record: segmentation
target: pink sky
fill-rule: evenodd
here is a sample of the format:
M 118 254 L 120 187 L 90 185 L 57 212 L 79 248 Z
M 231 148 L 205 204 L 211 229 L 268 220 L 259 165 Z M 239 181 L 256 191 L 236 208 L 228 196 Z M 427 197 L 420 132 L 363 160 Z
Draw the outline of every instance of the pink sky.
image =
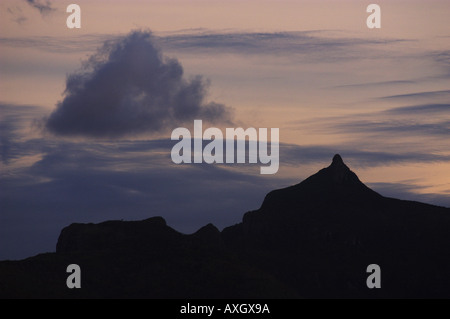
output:
M 411 104 L 395 100 L 381 100 L 376 97 L 426 91 L 446 90 L 449 86 L 449 79 L 445 70 L 432 59 L 422 59 L 421 56 L 449 50 L 449 30 L 447 21 L 450 8 L 448 1 L 378 1 L 382 11 L 382 29 L 369 30 L 365 25 L 367 1 L 121 1 L 77 1 L 82 10 L 82 29 L 70 31 L 65 25 L 67 1 L 52 2 L 53 12 L 43 15 L 23 1 L 2 1 L 0 9 L 2 13 L 0 34 L 2 38 L 0 64 L 3 75 L 0 81 L 0 91 L 3 102 L 39 105 L 51 110 L 60 99 L 64 88 L 65 76 L 79 67 L 80 62 L 95 50 L 95 42 L 86 44 L 85 36 L 125 34 L 135 28 L 149 29 L 159 35 L 214 33 L 321 31 L 313 35 L 327 39 L 356 39 L 372 41 L 409 40 L 375 45 L 360 45 L 348 59 L 339 59 L 337 64 L 330 62 L 333 52 L 328 55 L 326 60 L 312 61 L 313 54 L 303 55 L 292 52 L 269 54 L 246 54 L 239 52 L 212 52 L 168 49 L 166 54 L 179 59 L 188 75 L 200 74 L 211 80 L 210 98 L 235 108 L 239 119 L 248 125 L 281 128 L 281 137 L 284 142 L 310 145 L 316 144 L 351 143 L 352 136 L 320 130 L 327 118 L 354 116 Z M 424 176 L 422 171 L 436 170 L 436 174 L 443 169 L 450 172 L 448 164 L 440 163 L 414 169 L 426 185 L 446 184 L 441 178 Z M 43 43 L 48 39 L 69 48 L 62 51 L 56 51 L 34 44 L 17 44 L 16 39 L 34 39 Z M 433 141 L 437 146 L 427 151 L 449 154 L 449 145 L 444 140 Z M 390 85 L 369 85 L 357 87 L 346 86 L 390 81 L 399 83 Z M 407 179 L 411 171 L 406 167 L 406 172 L 396 176 L 397 180 Z M 296 126 L 295 121 L 315 123 L 313 129 L 307 125 Z M 445 191 L 450 188 L 449 184 L 438 189 L 434 185 L 432 191 Z M 379 174 L 367 172 L 368 180 Z M 440 103 L 448 103 L 447 95 Z M 429 146 L 430 140 L 424 137 L 424 142 Z M 412 142 L 401 140 L 402 145 Z M 400 173 L 404 166 L 396 168 Z M 381 174 L 389 178 L 392 174 Z

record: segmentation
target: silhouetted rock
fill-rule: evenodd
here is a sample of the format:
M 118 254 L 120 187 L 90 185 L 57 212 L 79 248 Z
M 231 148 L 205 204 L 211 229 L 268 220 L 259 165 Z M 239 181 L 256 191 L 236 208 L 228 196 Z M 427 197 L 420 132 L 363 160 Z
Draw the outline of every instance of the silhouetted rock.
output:
M 140 221 L 109 221 L 97 224 L 73 224 L 63 229 L 58 240 L 56 253 L 39 255 L 20 261 L 0 261 L 0 298 L 259 298 L 287 298 L 298 297 L 291 288 L 281 283 L 272 276 L 241 260 L 234 254 L 226 250 L 219 230 L 211 223 L 191 235 L 182 234 L 167 226 L 163 217 L 155 217 Z M 67 289 L 66 284 L 66 267 L 70 264 L 78 264 L 82 271 L 82 289 Z
M 332 164 L 297 185 L 270 192 L 266 197 L 260 209 L 246 213 L 241 224 L 224 229 L 222 234 L 230 249 L 238 252 L 252 264 L 256 264 L 282 281 L 297 289 L 298 293 L 306 297 L 450 297 L 450 209 L 415 202 L 386 198 L 366 187 L 345 164 L 339 155 L 335 155 Z M 366 267 L 370 264 L 379 264 L 382 270 L 383 288 L 371 290 L 366 287 Z
M 331 165 L 296 185 L 268 193 L 259 209 L 245 214 L 242 223 L 226 228 L 221 232 L 210 223 L 191 235 L 181 234 L 167 225 L 163 218 L 155 217 L 140 221 L 109 221 L 97 224 L 73 224 L 63 229 L 58 240 L 56 253 L 44 254 L 20 261 L 0 261 L 0 297 L 63 298 L 292 298 L 304 297 L 395 298 L 450 297 L 450 209 L 416 202 L 386 198 L 367 187 L 346 165 L 340 155 L 335 155 Z M 65 285 L 67 264 L 78 263 L 82 269 L 82 288 L 70 290 Z M 378 264 L 381 268 L 382 289 L 368 289 L 366 267 L 371 264 Z
M 184 235 L 167 226 L 166 221 L 161 217 L 154 217 L 140 221 L 108 221 L 97 224 L 72 224 L 62 230 L 57 243 L 56 248 L 57 253 L 96 251 L 113 250 L 118 251 L 131 249 L 135 251 L 160 249 L 162 247 L 174 248 Z

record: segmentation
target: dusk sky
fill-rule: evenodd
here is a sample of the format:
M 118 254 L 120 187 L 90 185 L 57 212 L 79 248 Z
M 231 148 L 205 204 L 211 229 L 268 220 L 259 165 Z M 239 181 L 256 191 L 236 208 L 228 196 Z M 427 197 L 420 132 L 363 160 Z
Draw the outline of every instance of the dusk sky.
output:
M 337 152 L 363 182 L 382 195 L 450 207 L 450 1 L 226 1 L 222 0 L 128 1 L 87 1 L 1 0 L 0 9 L 0 259 L 19 259 L 54 250 L 60 229 L 74 222 L 99 222 L 112 219 L 135 220 L 161 215 L 176 230 L 190 234 L 210 221 L 220 229 L 239 222 L 245 212 L 259 208 L 268 191 L 296 184 L 329 164 Z M 203 119 L 208 127 L 280 128 L 280 169 L 275 175 L 260 175 L 260 164 L 174 164 L 169 156 L 175 141 L 170 141 L 171 131 L 178 127 L 192 128 L 194 119 Z M 81 29 L 68 29 L 66 8 L 71 2 L 81 6 Z M 381 29 L 368 29 L 366 8 L 372 2 L 381 7 Z

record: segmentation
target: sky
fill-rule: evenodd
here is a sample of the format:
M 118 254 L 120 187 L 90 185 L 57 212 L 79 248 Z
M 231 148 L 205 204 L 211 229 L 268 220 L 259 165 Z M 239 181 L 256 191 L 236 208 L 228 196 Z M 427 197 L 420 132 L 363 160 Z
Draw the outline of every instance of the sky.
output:
M 0 9 L 0 259 L 21 259 L 41 253 L 54 251 L 60 230 L 73 222 L 99 222 L 112 219 L 137 220 L 163 215 L 169 225 L 182 233 L 191 233 L 210 222 L 220 229 L 239 222 L 245 212 L 259 208 L 266 194 L 271 190 L 296 184 L 329 164 L 337 152 L 363 182 L 382 195 L 450 207 L 450 28 L 447 21 L 450 14 L 450 1 L 376 1 L 381 9 L 381 29 L 369 29 L 366 24 L 368 1 L 224 1 L 220 0 L 128 1 L 93 1 L 1 0 Z M 260 164 L 173 164 L 169 153 L 176 142 L 170 140 L 171 132 L 179 126 L 192 130 L 194 119 L 202 119 L 205 127 L 280 128 L 280 168 L 275 175 L 260 175 Z M 81 9 L 81 29 L 70 29 L 66 27 L 67 5 L 77 3 Z

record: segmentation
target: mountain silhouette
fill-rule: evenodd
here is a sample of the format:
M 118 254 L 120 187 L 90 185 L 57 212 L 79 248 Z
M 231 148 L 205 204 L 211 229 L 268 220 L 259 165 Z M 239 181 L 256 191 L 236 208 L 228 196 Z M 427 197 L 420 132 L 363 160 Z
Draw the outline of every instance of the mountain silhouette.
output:
M 246 213 L 241 223 L 226 228 L 221 232 L 212 224 L 206 225 L 193 234 L 182 234 L 168 226 L 162 217 L 155 217 L 140 221 L 108 221 L 97 224 L 72 224 L 62 230 L 54 253 L 41 254 L 21 261 L 0 261 L 0 297 L 15 298 L 282 298 L 450 298 L 450 209 L 427 204 L 384 197 L 364 185 L 343 161 L 340 155 L 334 155 L 331 165 L 296 185 L 273 191 L 267 194 L 260 208 Z M 67 289 L 66 284 L 66 266 L 74 263 L 80 265 L 82 272 L 82 289 Z M 366 282 L 368 276 L 367 267 L 372 264 L 379 265 L 381 270 L 381 288 L 368 289 Z

